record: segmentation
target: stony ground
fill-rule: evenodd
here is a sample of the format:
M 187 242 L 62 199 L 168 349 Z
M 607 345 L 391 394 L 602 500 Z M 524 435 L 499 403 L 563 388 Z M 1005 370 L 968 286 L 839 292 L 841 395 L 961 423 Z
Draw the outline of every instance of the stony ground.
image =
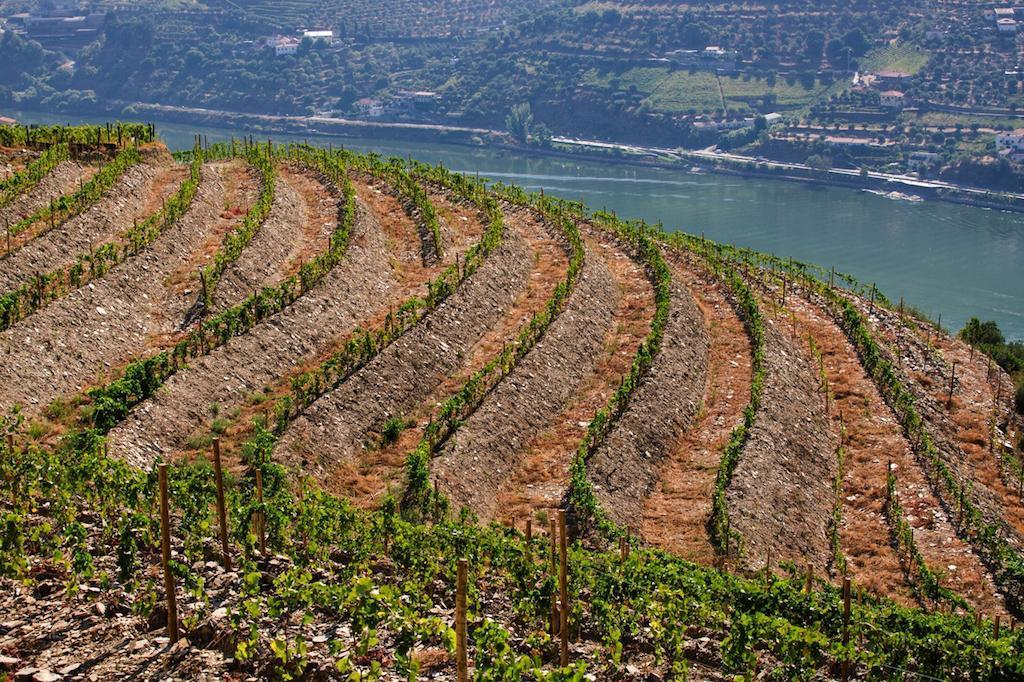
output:
M 644 379 L 604 444 L 593 455 L 588 465 L 588 474 L 594 484 L 596 494 L 612 519 L 638 533 L 642 525 L 643 504 L 659 480 L 659 472 L 664 459 L 684 432 L 691 426 L 698 413 L 706 379 L 709 340 L 703 317 L 692 296 L 681 282 L 673 281 L 668 320 L 661 349 L 648 376 Z

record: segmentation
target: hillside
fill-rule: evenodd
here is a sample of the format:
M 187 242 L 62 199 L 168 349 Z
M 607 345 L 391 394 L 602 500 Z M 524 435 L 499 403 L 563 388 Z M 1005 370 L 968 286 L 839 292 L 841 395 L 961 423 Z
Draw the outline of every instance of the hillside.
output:
M 0 160 L 12 175 L 0 184 L 0 218 L 9 227 L 0 262 L 0 584 L 0 673 L 15 679 L 461 679 L 463 655 L 473 679 L 889 679 L 916 675 L 947 679 L 1019 679 L 1024 673 L 1024 531 L 1022 430 L 1011 378 L 977 349 L 848 275 L 639 223 L 552 197 L 406 160 L 242 137 L 171 156 L 148 124 L 76 128 L 0 127 Z

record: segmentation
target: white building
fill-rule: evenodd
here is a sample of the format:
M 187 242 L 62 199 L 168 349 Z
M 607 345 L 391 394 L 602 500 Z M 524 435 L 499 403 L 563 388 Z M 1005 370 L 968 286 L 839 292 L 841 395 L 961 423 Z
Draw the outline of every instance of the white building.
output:
M 275 50 L 276 56 L 292 55 L 297 53 L 300 42 L 297 38 L 289 37 L 275 36 L 267 40 L 267 45 Z
M 324 41 L 331 45 L 334 45 L 334 32 L 331 30 L 304 30 L 302 36 L 304 38 L 308 38 L 315 41 Z
M 1000 33 L 1007 34 L 1013 34 L 1017 32 L 1017 22 L 1011 18 L 1001 18 L 997 20 L 997 28 Z

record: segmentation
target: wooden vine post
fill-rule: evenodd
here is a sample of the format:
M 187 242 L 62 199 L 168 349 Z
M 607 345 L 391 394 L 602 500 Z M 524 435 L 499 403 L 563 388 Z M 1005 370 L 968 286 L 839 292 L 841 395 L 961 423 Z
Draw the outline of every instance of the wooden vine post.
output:
M 956 374 L 956 363 L 955 359 L 952 363 L 951 375 L 948 392 L 947 401 L 947 409 L 951 408 L 951 404 Z
M 456 602 L 455 627 L 456 631 L 456 652 L 457 678 L 458 682 L 468 682 L 467 641 L 467 583 L 468 563 L 467 559 L 459 559 L 457 571 Z
M 565 510 L 559 509 L 558 514 L 560 562 L 559 578 L 560 596 L 560 666 L 568 666 L 568 611 L 567 564 L 567 548 L 566 515 Z
M 175 585 L 174 577 L 171 571 L 170 562 L 171 558 L 169 504 L 168 494 L 167 463 L 159 463 L 158 468 L 158 475 L 160 502 L 162 565 L 166 597 L 167 615 L 167 632 L 171 644 L 176 643 L 179 639 Z
M 848 652 L 845 650 L 849 643 L 849 629 L 851 609 L 851 582 L 849 577 L 845 577 L 843 583 L 843 602 L 844 600 L 842 640 L 844 650 L 842 666 L 842 679 L 845 682 L 849 679 L 850 669 L 850 660 Z
M 220 439 L 216 437 L 213 441 L 213 450 L 215 477 L 217 492 L 217 511 L 220 530 L 222 550 L 222 563 L 225 570 L 230 572 L 231 568 L 231 559 L 228 544 L 228 536 L 223 479 L 220 448 Z
M 555 575 L 557 570 L 556 547 L 556 541 L 557 537 L 555 519 L 549 517 L 550 560 L 550 566 L 551 574 Z M 551 600 L 551 616 L 550 627 L 552 637 L 556 636 L 558 633 L 560 618 L 558 608 L 557 596 L 552 593 Z
M 526 563 L 528 564 L 532 563 L 532 516 L 527 516 L 525 528 L 525 541 L 526 545 L 525 550 Z
M 266 555 L 265 515 L 262 508 L 263 502 L 263 482 L 261 469 L 256 468 L 256 477 L 257 499 L 261 509 L 257 512 L 257 527 L 259 542 L 260 552 L 262 556 Z
M 806 576 L 805 593 L 810 595 L 813 581 L 813 568 L 812 564 L 808 563 L 806 571 Z

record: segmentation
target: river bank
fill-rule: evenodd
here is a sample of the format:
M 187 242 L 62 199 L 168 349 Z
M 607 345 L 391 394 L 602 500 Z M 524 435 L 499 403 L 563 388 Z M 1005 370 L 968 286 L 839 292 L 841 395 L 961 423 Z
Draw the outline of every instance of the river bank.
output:
M 1024 196 L 992 192 L 982 188 L 940 183 L 891 174 L 870 173 L 866 176 L 853 169 L 814 169 L 796 164 L 775 162 L 729 154 L 710 154 L 706 152 L 652 147 L 566 138 L 554 138 L 565 149 L 518 143 L 504 131 L 474 127 L 426 123 L 370 121 L 322 116 L 271 115 L 134 102 L 112 102 L 122 113 L 101 112 L 96 115 L 106 120 L 130 115 L 145 118 L 150 115 L 169 123 L 225 128 L 275 136 L 280 134 L 314 137 L 353 137 L 417 143 L 434 143 L 478 148 L 487 147 L 565 160 L 584 160 L 688 172 L 695 168 L 724 175 L 868 190 L 894 190 L 894 183 L 922 198 L 988 209 L 1024 213 Z

